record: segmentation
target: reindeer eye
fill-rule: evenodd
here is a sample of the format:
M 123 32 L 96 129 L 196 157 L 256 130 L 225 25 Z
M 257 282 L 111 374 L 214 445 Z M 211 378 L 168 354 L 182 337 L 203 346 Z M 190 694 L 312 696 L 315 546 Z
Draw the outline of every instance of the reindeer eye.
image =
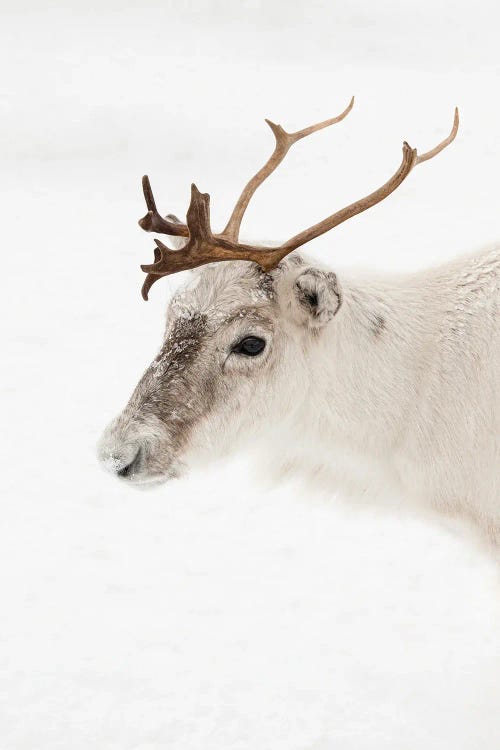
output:
M 265 339 L 255 336 L 248 336 L 241 340 L 241 341 L 234 345 L 232 350 L 234 353 L 241 354 L 248 356 L 255 356 L 259 354 L 264 350 L 266 343 Z

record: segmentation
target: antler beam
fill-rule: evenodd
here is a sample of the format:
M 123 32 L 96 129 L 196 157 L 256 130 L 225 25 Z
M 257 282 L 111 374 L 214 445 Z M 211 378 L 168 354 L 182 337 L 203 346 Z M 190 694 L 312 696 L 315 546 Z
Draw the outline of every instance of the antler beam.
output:
M 415 166 L 434 157 L 453 141 L 458 131 L 459 121 L 458 109 L 455 108 L 453 127 L 448 137 L 431 150 L 420 155 L 404 141 L 403 148 L 403 160 L 397 172 L 382 186 L 364 198 L 349 205 L 322 221 L 288 240 L 282 247 L 287 249 L 285 255 L 337 226 L 352 217 L 367 210 L 391 194 L 406 178 Z
M 237 241 L 242 219 L 250 201 L 257 189 L 275 170 L 283 160 L 293 144 L 311 134 L 342 121 L 350 112 L 354 104 L 354 97 L 352 97 L 348 106 L 340 115 L 310 126 L 293 133 L 286 132 L 281 125 L 274 123 L 268 119 L 264 120 L 271 128 L 276 140 L 275 149 L 265 165 L 252 177 L 243 190 L 234 208 L 228 223 L 221 234 L 229 240 Z
M 220 236 L 224 237 L 230 240 L 237 240 L 242 219 L 248 205 L 256 190 L 269 175 L 274 171 L 284 158 L 293 144 L 299 140 L 311 134 L 343 120 L 352 109 L 354 102 L 353 96 L 346 109 L 338 116 L 310 126 L 294 133 L 287 133 L 282 127 L 266 119 L 276 139 L 276 145 L 272 155 L 266 163 L 246 185 L 234 208 L 228 224 Z M 183 223 L 172 223 L 160 215 L 157 209 L 149 178 L 146 174 L 142 179 L 143 192 L 148 211 L 138 222 L 142 229 L 147 231 L 185 237 L 189 237 L 189 231 L 187 225 Z
M 148 231 L 156 231 L 178 236 L 189 237 L 187 244 L 180 250 L 174 251 L 156 239 L 155 262 L 141 267 L 147 274 L 142 290 L 143 298 L 147 299 L 149 290 L 154 282 L 163 276 L 213 262 L 233 260 L 244 260 L 256 262 L 263 270 L 270 270 L 292 251 L 378 203 L 392 193 L 406 178 L 415 166 L 434 157 L 453 141 L 457 134 L 459 123 L 458 109 L 455 109 L 453 126 L 449 135 L 434 148 L 420 155 L 405 142 L 403 146 L 403 157 L 400 166 L 387 182 L 373 192 L 296 235 L 278 247 L 249 245 L 238 242 L 239 229 L 244 212 L 255 191 L 264 180 L 280 164 L 292 144 L 309 134 L 343 119 L 352 107 L 353 99 L 349 107 L 338 117 L 291 134 L 286 133 L 280 126 L 270 123 L 276 138 L 276 146 L 272 156 L 246 186 L 237 203 L 225 230 L 219 235 L 213 234 L 210 225 L 210 195 L 200 193 L 194 184 L 191 189 L 191 198 L 186 224 L 175 224 L 164 219 L 158 214 L 148 178 L 143 178 L 143 188 L 149 213 L 138 223 Z

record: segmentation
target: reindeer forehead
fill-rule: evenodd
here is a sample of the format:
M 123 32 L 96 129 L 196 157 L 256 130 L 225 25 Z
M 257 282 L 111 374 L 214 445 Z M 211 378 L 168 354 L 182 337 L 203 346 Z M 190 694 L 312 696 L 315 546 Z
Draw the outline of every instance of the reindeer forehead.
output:
M 174 295 L 169 308 L 169 320 L 185 321 L 187 328 L 189 321 L 202 317 L 206 322 L 206 328 L 214 330 L 224 323 L 228 323 L 237 318 L 258 316 L 259 309 L 263 310 L 271 306 L 275 295 L 272 275 L 261 272 L 254 264 L 242 262 L 206 267 L 195 275 L 191 280 Z

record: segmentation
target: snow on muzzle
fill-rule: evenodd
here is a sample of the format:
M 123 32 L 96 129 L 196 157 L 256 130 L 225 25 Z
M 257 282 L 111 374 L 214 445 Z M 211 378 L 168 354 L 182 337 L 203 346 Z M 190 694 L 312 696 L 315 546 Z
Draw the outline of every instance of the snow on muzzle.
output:
M 157 481 L 178 476 L 180 469 L 179 458 L 188 444 L 191 430 L 208 409 L 208 404 L 213 402 L 212 376 L 201 350 L 205 324 L 203 316 L 197 316 L 193 318 L 176 321 L 166 338 L 159 353 L 141 378 L 124 410 L 105 430 L 98 447 L 99 458 L 105 469 L 119 478 L 135 482 Z

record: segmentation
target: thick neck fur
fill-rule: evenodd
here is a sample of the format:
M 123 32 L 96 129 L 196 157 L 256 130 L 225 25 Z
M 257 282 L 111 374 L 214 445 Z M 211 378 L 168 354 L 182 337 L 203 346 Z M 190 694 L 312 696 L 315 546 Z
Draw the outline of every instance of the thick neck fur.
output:
M 500 523 L 500 268 L 500 252 L 498 248 L 435 270 L 386 281 L 355 282 L 340 277 L 344 303 L 333 323 L 320 332 L 305 357 L 310 384 L 300 409 L 293 415 L 300 457 L 314 446 L 309 456 L 310 470 L 340 483 L 345 491 L 355 486 L 357 491 L 377 485 L 387 491 L 391 485 L 441 510 L 470 516 L 490 530 Z

